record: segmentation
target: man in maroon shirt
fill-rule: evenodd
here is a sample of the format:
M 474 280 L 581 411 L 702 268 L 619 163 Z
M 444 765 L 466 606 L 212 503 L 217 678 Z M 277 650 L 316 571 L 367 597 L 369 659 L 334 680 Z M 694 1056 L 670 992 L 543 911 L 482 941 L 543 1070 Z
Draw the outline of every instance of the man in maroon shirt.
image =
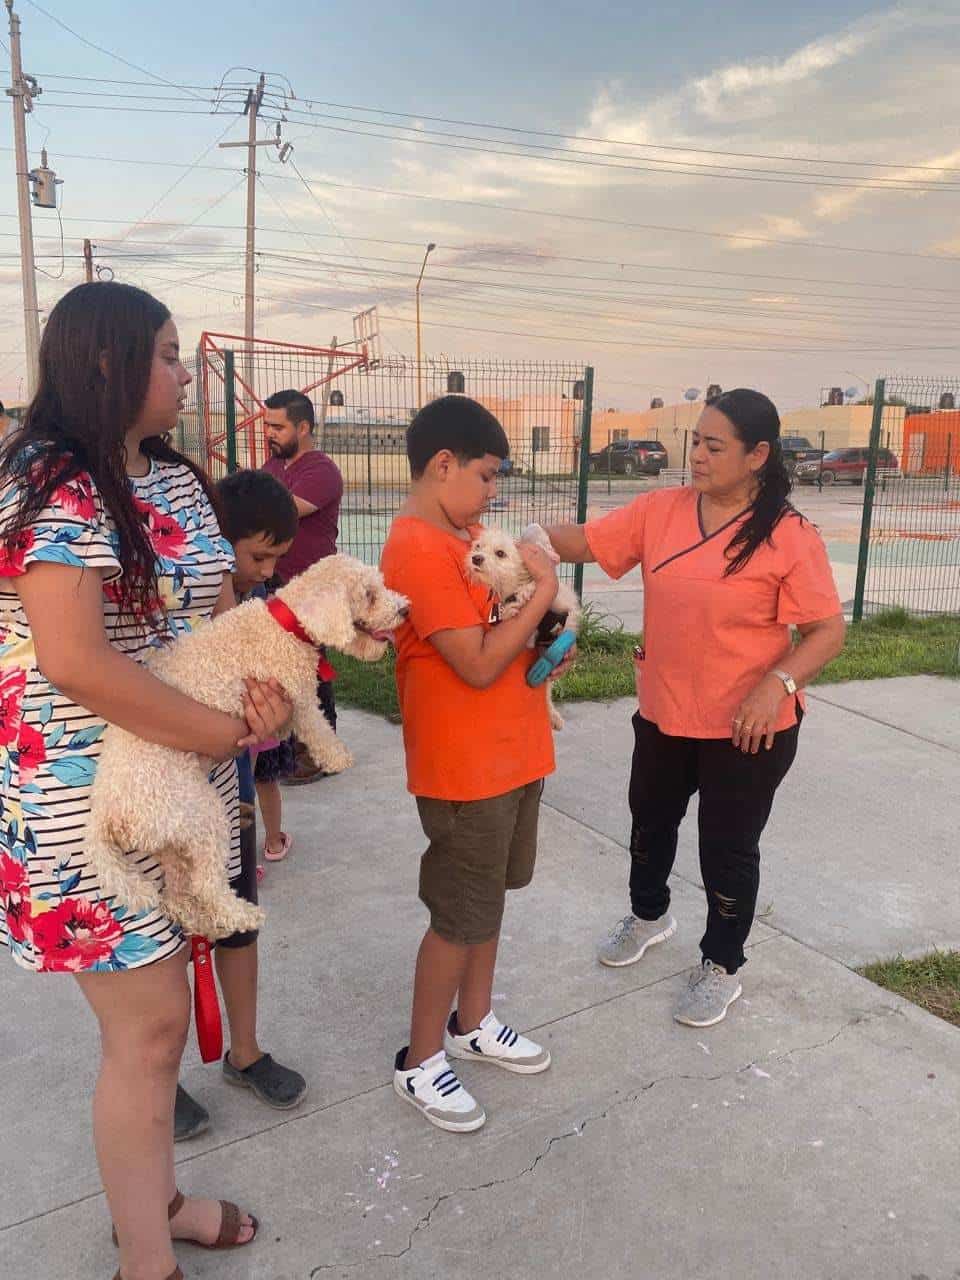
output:
M 278 562 L 277 575 L 282 585 L 320 559 L 335 554 L 343 481 L 339 469 L 330 457 L 314 446 L 315 417 L 313 404 L 307 396 L 295 390 L 282 390 L 265 400 L 264 421 L 271 458 L 262 468 L 282 482 L 293 495 L 299 518 L 298 530 L 290 550 Z M 298 745 L 296 773 L 283 781 L 292 784 L 310 782 L 324 774 L 315 768 Z M 318 699 L 331 727 L 336 728 L 336 713 L 332 684 L 325 680 L 318 680 Z

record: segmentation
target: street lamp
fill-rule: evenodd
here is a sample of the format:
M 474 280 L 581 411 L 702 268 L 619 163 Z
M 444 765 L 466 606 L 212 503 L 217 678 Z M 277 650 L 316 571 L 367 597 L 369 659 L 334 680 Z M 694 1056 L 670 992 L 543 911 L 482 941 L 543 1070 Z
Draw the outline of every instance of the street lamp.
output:
M 423 398 L 422 381 L 422 353 L 420 299 L 420 291 L 427 260 L 431 252 L 435 250 L 436 244 L 432 242 L 427 244 L 415 289 L 416 309 L 416 331 L 417 365 L 418 409 L 422 407 Z

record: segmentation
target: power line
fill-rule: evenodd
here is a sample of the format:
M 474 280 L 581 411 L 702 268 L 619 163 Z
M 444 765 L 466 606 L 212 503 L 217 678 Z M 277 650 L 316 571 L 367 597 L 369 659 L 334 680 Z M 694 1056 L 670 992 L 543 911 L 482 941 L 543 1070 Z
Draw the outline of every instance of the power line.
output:
M 503 125 L 487 121 L 475 121 L 374 107 L 307 98 L 298 94 L 296 101 L 311 107 L 319 107 L 435 123 L 500 132 L 552 138 L 565 141 L 586 142 L 650 151 L 673 151 L 688 154 L 711 155 L 742 159 L 770 160 L 775 162 L 889 169 L 918 169 L 931 172 L 960 172 L 958 169 L 931 165 L 916 161 L 892 161 L 882 162 L 848 158 L 840 159 L 789 154 L 747 152 L 663 142 L 646 142 L 538 129 L 530 126 Z M 47 80 L 61 79 L 79 82 L 138 87 L 153 87 L 137 81 L 48 73 L 40 78 Z M 178 84 L 162 82 L 185 91 L 216 92 L 218 86 Z
M 154 80 L 173 88 L 181 87 L 112 51 L 90 40 L 69 26 L 64 22 L 41 6 L 36 0 L 26 0 L 32 7 L 85 45 L 145 75 Z
M 674 319 L 645 319 L 638 314 L 627 315 L 591 310 L 579 305 L 576 309 L 576 316 L 610 321 L 619 324 L 654 325 L 660 328 L 669 325 L 675 328 L 716 331 L 716 323 L 700 324 Z M 531 296 L 538 295 L 542 292 L 552 294 L 559 291 L 543 291 L 534 289 L 527 290 L 523 298 L 514 300 L 504 299 L 501 294 L 495 298 L 500 307 L 522 307 L 528 310 L 534 305 L 538 310 L 571 316 L 574 306 L 552 307 L 535 297 L 530 301 Z M 724 323 L 724 333 L 736 333 L 749 335 L 797 339 L 812 335 L 801 332 L 786 333 L 776 330 L 738 329 Z M 476 281 L 463 282 L 434 274 L 430 279 L 434 282 L 451 283 L 462 287 L 465 282 L 471 290 L 497 289 L 519 291 L 517 286 Z M 284 278 L 303 281 L 303 271 L 293 272 L 272 268 L 273 274 L 284 274 Z M 466 309 L 468 304 L 463 298 L 450 300 L 452 295 L 443 293 L 442 297 L 448 300 L 446 305 L 452 305 L 459 309 Z M 929 320 L 942 333 L 948 326 L 944 317 Z M 901 324 L 908 324 L 912 331 L 916 331 L 921 322 L 916 320 L 905 320 Z M 415 273 L 387 272 L 405 279 L 415 279 Z M 834 315 L 826 318 L 835 323 L 841 321 L 845 317 Z M 358 269 L 340 266 L 341 270 L 353 275 Z M 811 323 L 823 323 L 823 317 L 811 317 Z M 597 301 L 596 295 L 587 295 L 587 301 Z M 471 311 L 479 310 L 471 301 L 468 306 Z M 856 319 L 869 321 L 870 317 L 857 316 Z M 610 299 L 615 303 L 625 301 L 621 299 Z M 481 295 L 483 301 L 493 300 Z M 767 315 L 762 315 L 764 319 L 774 319 Z M 444 305 L 435 301 L 433 306 Z M 578 299 L 584 295 L 573 294 Z M 862 340 L 859 334 L 855 341 Z M 499 314 L 489 311 L 485 314 Z M 697 311 L 703 308 L 690 308 Z M 361 269 L 364 273 L 370 269 Z
M 840 285 L 858 288 L 884 288 L 912 293 L 925 292 L 960 297 L 960 290 L 924 285 L 902 285 L 886 282 L 882 286 L 867 282 L 826 277 L 782 275 L 774 273 L 731 271 L 707 267 L 690 267 L 559 254 L 552 251 L 545 253 L 504 245 L 478 249 L 475 245 L 446 244 L 438 241 L 438 248 L 451 252 L 489 253 L 494 254 L 502 252 L 515 256 L 550 262 L 557 261 L 684 274 L 715 275 L 740 279 L 773 280 L 794 283 Z M 296 228 L 295 234 L 312 239 L 338 238 L 346 240 L 422 250 L 422 240 L 403 241 L 376 237 L 346 236 L 341 233 L 322 233 Z M 283 228 L 258 226 L 258 230 L 270 234 L 285 235 L 292 234 Z M 111 223 L 124 225 L 129 220 L 97 218 L 95 222 L 106 225 Z M 208 224 L 208 230 L 236 230 L 230 224 Z M 187 225 L 170 222 L 160 222 L 152 225 L 162 226 Z M 727 287 L 699 284 L 701 288 L 719 289 Z M 239 172 L 216 166 L 212 167 L 224 172 Z M 960 263 L 960 255 L 945 259 Z M 757 292 L 751 286 L 742 291 Z M 90 219 L 76 219 L 89 224 Z M 1 218 L 15 215 L 0 214 Z M 667 282 L 674 288 L 676 282 Z M 808 296 L 822 296 L 818 293 Z
M 332 188 L 384 195 L 395 198 L 429 201 L 572 222 L 693 236 L 730 241 L 775 245 L 787 247 L 957 263 L 960 259 L 958 255 L 925 253 L 904 250 L 878 249 L 809 240 L 776 238 L 733 232 L 717 232 L 685 227 L 643 223 L 514 206 L 495 202 L 434 195 L 426 193 L 325 180 L 325 185 Z M 160 165 L 166 167 L 180 167 L 177 162 L 152 161 L 63 153 L 65 158 L 80 159 L 107 163 Z M 297 181 L 287 175 L 267 173 L 262 175 L 276 181 Z M 197 166 L 211 171 L 240 172 L 227 166 Z M 791 278 L 769 276 L 766 278 Z
M 757 159 L 812 164 L 870 167 L 890 169 L 920 169 L 943 172 L 960 172 L 960 170 L 909 162 L 876 162 L 856 160 L 830 160 L 817 157 L 734 151 L 656 142 L 644 143 L 588 135 L 546 131 L 529 127 L 506 126 L 487 122 L 479 122 L 347 104 L 314 100 L 298 96 L 297 101 L 310 105 L 345 110 L 465 127 L 582 142 L 591 142 L 603 145 L 620 146 L 643 150 L 659 150 L 747 159 Z
M 177 178 L 154 202 L 149 208 L 130 228 L 120 239 L 121 244 L 127 240 L 133 233 L 196 168 L 200 163 L 227 135 L 233 127 L 235 121 L 232 117 L 223 132 L 212 142 L 205 149 L 192 163 L 185 167 L 182 173 Z
M 940 183 L 925 186 L 907 177 L 875 178 L 861 185 L 859 175 L 835 177 L 798 170 L 761 170 L 692 161 L 657 160 L 653 157 L 644 157 L 649 163 L 642 165 L 619 162 L 629 157 L 591 158 L 595 153 L 566 148 L 563 155 L 545 154 L 536 157 L 544 163 L 562 163 L 604 168 L 627 172 L 657 173 L 674 176 L 712 178 L 780 183 L 784 185 L 820 186 L 876 190 L 942 191 L 957 189 L 955 185 Z M 353 128 L 343 128 L 315 123 L 316 115 L 310 112 L 306 119 L 296 118 L 295 123 L 333 132 L 496 155 L 503 157 L 518 156 L 525 159 L 524 151 L 510 151 L 496 145 L 497 139 L 445 133 L 408 126 L 381 125 L 377 122 L 351 121 L 349 117 L 325 116 L 320 118 L 375 125 L 379 128 L 405 129 L 409 137 Z M 556 152 L 557 148 L 511 140 L 506 145 L 527 151 Z M 295 108 L 286 108 L 285 113 L 292 119 L 304 115 Z M 455 139 L 456 143 L 436 141 L 432 138 Z M 479 142 L 494 143 L 494 147 L 472 145 Z M 946 173 L 960 173 L 960 170 L 940 170 Z M 665 168 L 683 164 L 688 168 Z
M 577 297 L 618 299 L 613 294 L 568 286 L 558 289 L 486 280 L 490 273 L 518 275 L 545 281 L 571 279 L 611 285 L 618 289 L 633 285 L 644 287 L 650 282 L 631 280 L 627 278 L 616 279 L 571 273 L 532 272 L 512 267 L 501 268 L 482 265 L 473 266 L 450 263 L 441 268 L 446 271 L 475 271 L 484 273 L 484 279 L 478 282 L 504 288 L 532 288 L 536 292 L 567 294 Z M 875 308 L 883 299 L 860 298 L 837 294 L 825 299 L 821 293 L 808 293 L 795 296 L 829 302 L 843 302 L 843 312 L 848 313 L 851 309 L 849 302 Z M 416 263 L 393 258 L 363 257 L 353 254 L 354 260 L 360 263 L 366 262 L 383 263 L 396 267 L 406 265 L 412 268 L 411 276 L 415 274 Z M 662 287 L 673 289 L 699 289 L 733 291 L 730 286 L 716 286 L 670 282 L 653 282 Z M 741 299 L 711 299 L 706 303 L 682 296 L 678 299 L 668 298 L 680 304 L 710 305 L 714 302 L 729 305 L 741 303 Z M 310 265 L 316 259 L 302 259 L 265 248 L 264 254 Z M 734 291 L 751 295 L 746 301 L 762 301 L 754 296 L 765 291 L 748 289 Z M 893 299 L 899 315 L 912 304 L 900 299 Z M 919 299 L 915 305 L 926 311 L 931 307 L 929 300 Z M 662 295 L 642 295 L 641 300 L 654 301 L 665 300 Z M 786 302 L 780 291 L 771 295 L 779 302 Z M 469 277 L 463 282 L 456 276 L 456 283 L 474 283 Z M 619 300 L 629 303 L 636 299 L 631 297 Z M 430 280 L 438 279 L 434 271 Z M 934 314 L 941 316 L 943 311 L 937 310 Z M 322 254 L 321 260 L 331 255 Z
M 937 346 L 923 344 L 904 346 L 885 344 L 866 347 L 831 346 L 827 347 L 771 347 L 752 345 L 743 346 L 637 342 L 623 339 L 603 339 L 594 337 L 590 339 L 593 345 L 627 347 L 637 349 L 675 351 L 686 350 L 707 352 L 720 351 L 778 354 L 812 354 L 927 351 L 955 351 L 955 345 Z M 583 333 L 569 334 L 544 333 L 452 324 L 444 321 L 423 320 L 423 325 L 459 331 L 559 342 L 570 341 L 583 342 Z M 328 306 L 299 299 L 291 300 L 289 296 L 280 297 L 259 292 L 262 301 L 275 302 L 291 309 L 304 309 L 351 315 L 355 313 L 348 308 Z M 408 325 L 414 324 L 413 318 L 380 312 L 380 318 Z M 236 291 L 219 289 L 214 286 L 202 286 L 209 292 L 236 297 Z M 279 284 L 287 282 L 268 273 L 263 278 L 276 279 Z M 173 282 L 154 277 L 160 283 L 173 287 Z
M 919 185 L 919 180 L 905 176 L 871 179 L 862 187 L 855 185 L 864 175 L 838 175 L 840 181 L 833 181 L 830 175 L 801 170 L 759 169 L 690 160 L 662 160 L 655 157 L 645 157 L 658 168 L 632 166 L 628 164 L 606 162 L 629 160 L 629 157 L 592 152 L 566 147 L 562 156 L 546 155 L 541 159 L 573 163 L 572 157 L 588 157 L 582 162 L 595 166 L 646 172 L 675 173 L 679 176 L 719 177 L 748 179 L 748 175 L 758 175 L 755 180 L 772 181 L 778 176 L 790 180 L 789 185 L 824 185 L 876 190 L 884 189 L 922 191 L 956 189 L 948 184 L 937 184 L 936 187 Z M 425 135 L 471 143 L 487 142 L 497 144 L 495 139 L 425 129 L 418 125 L 395 125 L 324 113 L 304 112 L 287 104 L 285 94 L 282 109 L 287 118 L 307 116 L 295 122 L 319 128 L 327 127 L 316 123 L 317 120 L 331 120 L 354 125 L 370 124 L 379 129 L 389 128 L 402 129 L 414 136 L 400 139 L 388 133 L 367 133 L 363 135 L 395 141 L 425 142 Z M 80 90 L 52 89 L 56 94 L 74 97 L 78 96 L 156 102 L 182 101 L 182 98 L 158 95 L 136 95 L 128 93 L 102 93 Z M 960 169 L 918 164 L 907 166 L 867 162 L 849 161 L 845 166 L 893 169 L 908 168 L 915 171 L 949 174 L 960 174 Z M 557 152 L 557 146 L 507 140 L 506 146 L 542 152 Z M 521 154 L 524 152 L 506 151 L 497 146 L 496 154 L 505 156 Z M 547 135 L 567 138 L 572 141 L 581 140 L 572 135 Z M 242 96 L 240 86 L 226 91 Z M 623 143 L 612 143 L 609 145 L 634 145 Z M 687 169 L 677 169 L 678 165 L 685 165 Z M 222 104 L 222 93 L 216 98 Z M 721 151 L 706 154 L 728 154 Z M 657 149 L 653 143 L 647 149 Z M 841 165 L 839 161 L 826 162 Z M 817 163 L 811 160 L 803 163 Z M 763 158 L 777 159 L 772 156 Z
M 792 240 L 741 233 L 708 231 L 673 225 L 651 224 L 600 217 L 595 215 L 570 214 L 541 209 L 507 205 L 496 202 L 426 194 L 372 186 L 339 182 L 324 179 L 324 184 L 331 188 L 387 195 L 396 198 L 423 200 L 468 207 L 490 209 L 540 218 L 616 227 L 632 230 L 650 231 L 748 243 L 757 243 L 799 248 L 938 261 L 960 262 L 958 255 L 931 254 L 902 250 L 875 249 L 808 240 Z
M 758 172 L 741 172 L 693 171 L 675 168 L 667 169 L 661 166 L 675 162 L 659 162 L 660 166 L 617 163 L 612 160 L 585 159 L 580 156 L 546 154 L 538 156 L 539 162 L 666 176 L 753 182 L 820 188 L 938 194 L 949 194 L 960 190 L 960 185 L 942 183 L 923 185 L 919 183 L 892 179 L 874 179 L 867 182 L 839 180 L 814 175 L 791 177 L 765 176 Z M 298 118 L 295 122 L 303 127 L 350 136 L 359 136 L 391 142 L 404 142 L 450 150 L 492 155 L 504 158 L 530 159 L 521 152 L 505 150 L 501 147 L 485 147 L 466 142 L 449 142 L 423 136 L 424 131 L 414 130 L 409 137 L 343 126 L 320 124 L 308 115 L 306 119 Z M 44 105 L 48 108 L 59 109 L 187 115 L 204 115 L 217 113 L 164 107 L 112 106 L 99 103 L 64 103 L 47 100 Z M 288 109 L 284 114 L 290 117 L 293 109 Z M 532 147 L 536 144 L 511 144 Z M 386 125 L 386 128 L 407 127 Z

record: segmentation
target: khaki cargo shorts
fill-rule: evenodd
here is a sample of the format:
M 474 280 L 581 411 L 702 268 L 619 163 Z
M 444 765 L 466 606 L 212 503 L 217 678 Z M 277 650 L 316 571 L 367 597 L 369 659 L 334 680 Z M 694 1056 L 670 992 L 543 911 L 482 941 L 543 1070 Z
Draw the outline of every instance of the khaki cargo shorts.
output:
M 416 797 L 423 830 L 430 843 L 421 860 L 419 896 L 430 911 L 432 929 L 442 938 L 463 946 L 490 941 L 499 931 L 504 910 L 506 890 L 524 888 L 532 879 L 537 849 L 539 805 L 544 783 L 541 779 L 502 795 L 477 801 L 458 802 Z

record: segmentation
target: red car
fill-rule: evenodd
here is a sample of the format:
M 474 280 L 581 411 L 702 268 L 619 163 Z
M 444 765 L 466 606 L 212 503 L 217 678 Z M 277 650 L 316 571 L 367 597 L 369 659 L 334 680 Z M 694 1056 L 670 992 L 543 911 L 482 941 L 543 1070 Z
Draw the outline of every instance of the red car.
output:
M 855 484 L 862 484 L 866 473 L 870 454 L 869 448 L 858 447 L 834 450 L 825 454 L 821 460 L 802 462 L 797 465 L 795 475 L 797 482 L 811 484 L 821 481 L 824 486 L 845 481 Z M 890 450 L 883 448 L 878 450 L 877 469 L 899 471 L 898 459 Z

